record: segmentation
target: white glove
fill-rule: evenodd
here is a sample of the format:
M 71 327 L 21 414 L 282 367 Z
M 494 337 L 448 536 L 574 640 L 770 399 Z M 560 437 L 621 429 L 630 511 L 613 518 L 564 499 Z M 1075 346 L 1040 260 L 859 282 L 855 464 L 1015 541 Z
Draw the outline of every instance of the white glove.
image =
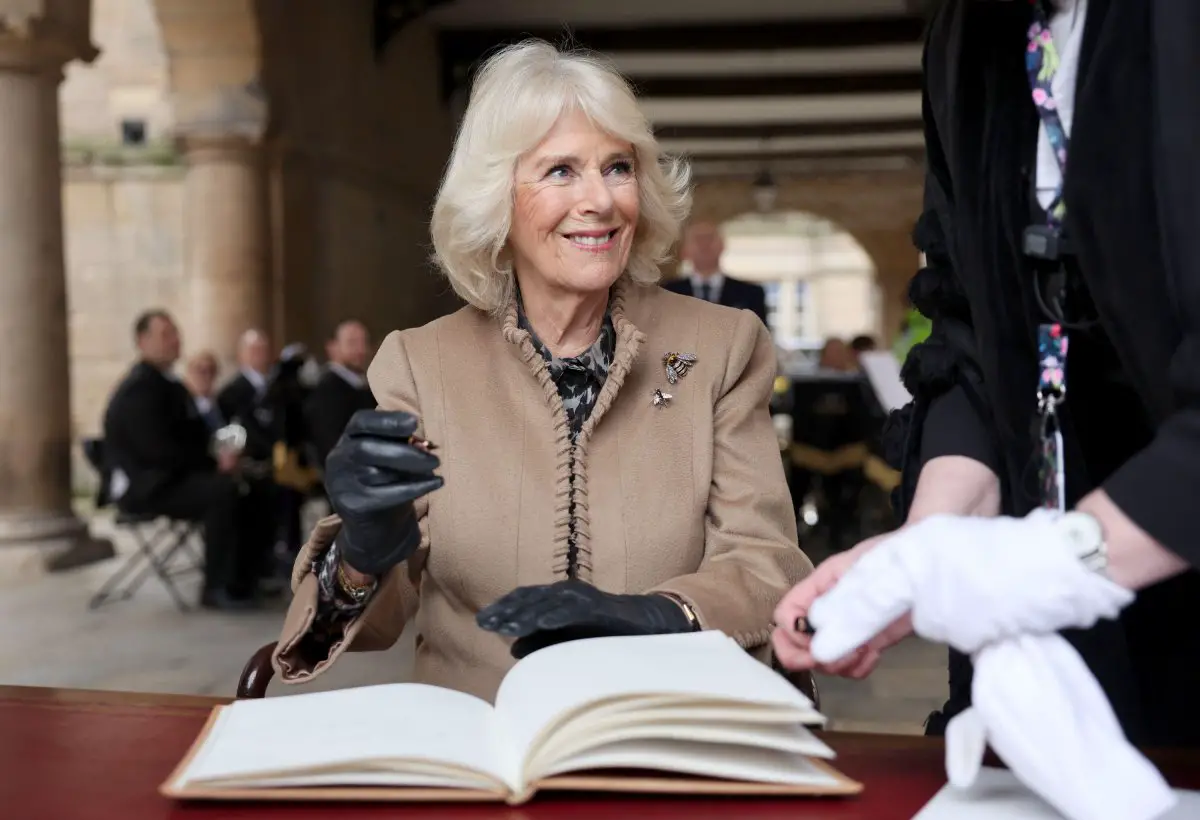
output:
M 1104 693 L 1074 648 L 1060 635 L 1036 635 L 1006 639 L 986 647 L 974 655 L 973 706 L 951 719 L 945 731 L 946 770 L 951 785 L 967 789 L 979 772 L 986 746 L 990 745 L 1016 777 L 1065 816 L 1077 820 L 1152 820 L 1170 809 L 1179 799 L 1155 768 L 1127 741 Z
M 1071 627 L 1088 628 L 1101 618 L 1114 618 L 1134 597 L 1132 593 L 1093 571 L 1076 556 L 1056 513 L 1039 509 L 1025 518 L 931 517 L 897 532 L 883 541 L 854 564 L 830 591 L 815 601 L 807 617 L 815 632 L 811 647 L 816 661 L 829 663 L 842 658 L 878 634 L 895 619 L 911 610 L 914 632 L 928 639 L 945 643 L 969 655 L 1000 638 L 1023 634 L 1045 634 Z
M 1098 683 L 1073 648 L 1055 632 L 1068 627 L 1088 628 L 1100 618 L 1114 618 L 1134 595 L 1085 566 L 1053 512 L 1039 510 L 1023 519 L 934 517 L 903 529 L 863 556 L 811 609 L 807 617 L 815 632 L 811 650 L 816 661 L 833 662 L 860 646 L 905 612 L 911 611 L 914 631 L 923 637 L 948 644 L 974 657 L 973 707 L 952 720 L 946 732 L 947 772 L 952 785 L 966 787 L 975 779 L 988 743 L 1024 783 L 1073 820 L 1149 820 L 1171 807 L 1176 798 L 1157 771 L 1128 743 Z

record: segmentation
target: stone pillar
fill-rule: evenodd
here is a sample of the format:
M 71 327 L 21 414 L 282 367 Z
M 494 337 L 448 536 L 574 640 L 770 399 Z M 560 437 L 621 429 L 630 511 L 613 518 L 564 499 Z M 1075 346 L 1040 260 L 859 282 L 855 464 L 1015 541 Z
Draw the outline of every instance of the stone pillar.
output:
M 254 88 L 233 88 L 210 94 L 200 101 L 177 102 L 177 115 L 182 115 L 178 138 L 187 166 L 185 181 L 185 270 L 189 285 L 191 315 L 184 318 L 184 351 L 212 349 L 225 366 L 231 365 L 239 335 L 250 327 L 268 327 L 270 318 L 268 264 L 270 245 L 268 227 L 266 173 L 262 140 L 265 122 L 265 105 Z
M 111 543 L 90 539 L 86 525 L 72 510 L 71 454 L 72 434 L 62 213 L 58 91 L 64 65 L 74 59 L 92 60 L 98 52 L 90 41 L 89 0 L 45 4 L 0 0 L 0 323 L 5 341 L 0 347 L 0 547 L 34 547 L 52 569 L 60 569 L 113 555 Z

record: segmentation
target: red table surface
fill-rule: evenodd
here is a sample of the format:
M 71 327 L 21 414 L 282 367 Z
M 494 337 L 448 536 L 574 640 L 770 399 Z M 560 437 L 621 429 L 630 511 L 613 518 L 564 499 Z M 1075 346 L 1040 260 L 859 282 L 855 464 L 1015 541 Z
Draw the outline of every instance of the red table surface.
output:
M 752 799 L 730 798 L 682 799 L 670 797 L 563 795 L 543 794 L 520 808 L 496 804 L 422 804 L 177 802 L 160 796 L 156 791 L 193 743 L 216 699 L 194 697 L 0 686 L 0 816 L 73 820 L 85 818 L 118 818 L 122 820 L 278 818 L 437 818 L 444 820 L 542 820 L 572 815 L 573 820 L 612 818 L 647 820 L 668 818 L 762 820 L 813 818 L 883 820 L 911 818 L 944 784 L 942 745 L 937 739 L 830 732 L 825 738 L 838 753 L 837 768 L 866 786 L 858 797 L 830 799 Z M 1175 786 L 1200 788 L 1200 754 L 1152 755 Z

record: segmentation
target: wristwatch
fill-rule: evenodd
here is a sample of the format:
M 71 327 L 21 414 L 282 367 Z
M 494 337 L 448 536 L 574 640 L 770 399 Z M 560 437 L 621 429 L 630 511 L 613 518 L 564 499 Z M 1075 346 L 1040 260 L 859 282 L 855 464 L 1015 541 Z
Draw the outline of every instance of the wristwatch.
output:
M 1056 523 L 1064 535 L 1064 541 L 1072 551 L 1084 564 L 1089 570 L 1101 574 L 1106 572 L 1108 565 L 1108 552 L 1102 525 L 1094 516 L 1082 512 L 1072 511 L 1063 514 Z

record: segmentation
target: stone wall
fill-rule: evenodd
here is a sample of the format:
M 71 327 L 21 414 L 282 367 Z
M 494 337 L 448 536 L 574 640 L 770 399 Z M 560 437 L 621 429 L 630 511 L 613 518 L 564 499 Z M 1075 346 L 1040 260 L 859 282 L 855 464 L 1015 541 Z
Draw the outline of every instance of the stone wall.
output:
M 338 320 L 360 317 L 378 338 L 393 329 L 421 324 L 460 305 L 429 266 L 428 216 L 452 140 L 452 125 L 439 91 L 436 38 L 421 21 L 404 28 L 378 59 L 373 53 L 370 4 L 274 1 L 259 4 L 264 36 L 263 80 L 271 105 L 271 193 L 274 228 L 274 321 L 290 338 L 320 344 Z
M 138 312 L 151 307 L 164 307 L 186 320 L 188 309 L 183 263 L 185 225 L 183 216 L 182 169 L 167 167 L 114 167 L 65 167 L 63 191 L 70 346 L 72 435 L 75 442 L 100 431 L 103 408 L 111 391 L 135 357 L 131 327 Z M 90 486 L 93 476 L 85 463 L 75 457 L 75 485 Z

